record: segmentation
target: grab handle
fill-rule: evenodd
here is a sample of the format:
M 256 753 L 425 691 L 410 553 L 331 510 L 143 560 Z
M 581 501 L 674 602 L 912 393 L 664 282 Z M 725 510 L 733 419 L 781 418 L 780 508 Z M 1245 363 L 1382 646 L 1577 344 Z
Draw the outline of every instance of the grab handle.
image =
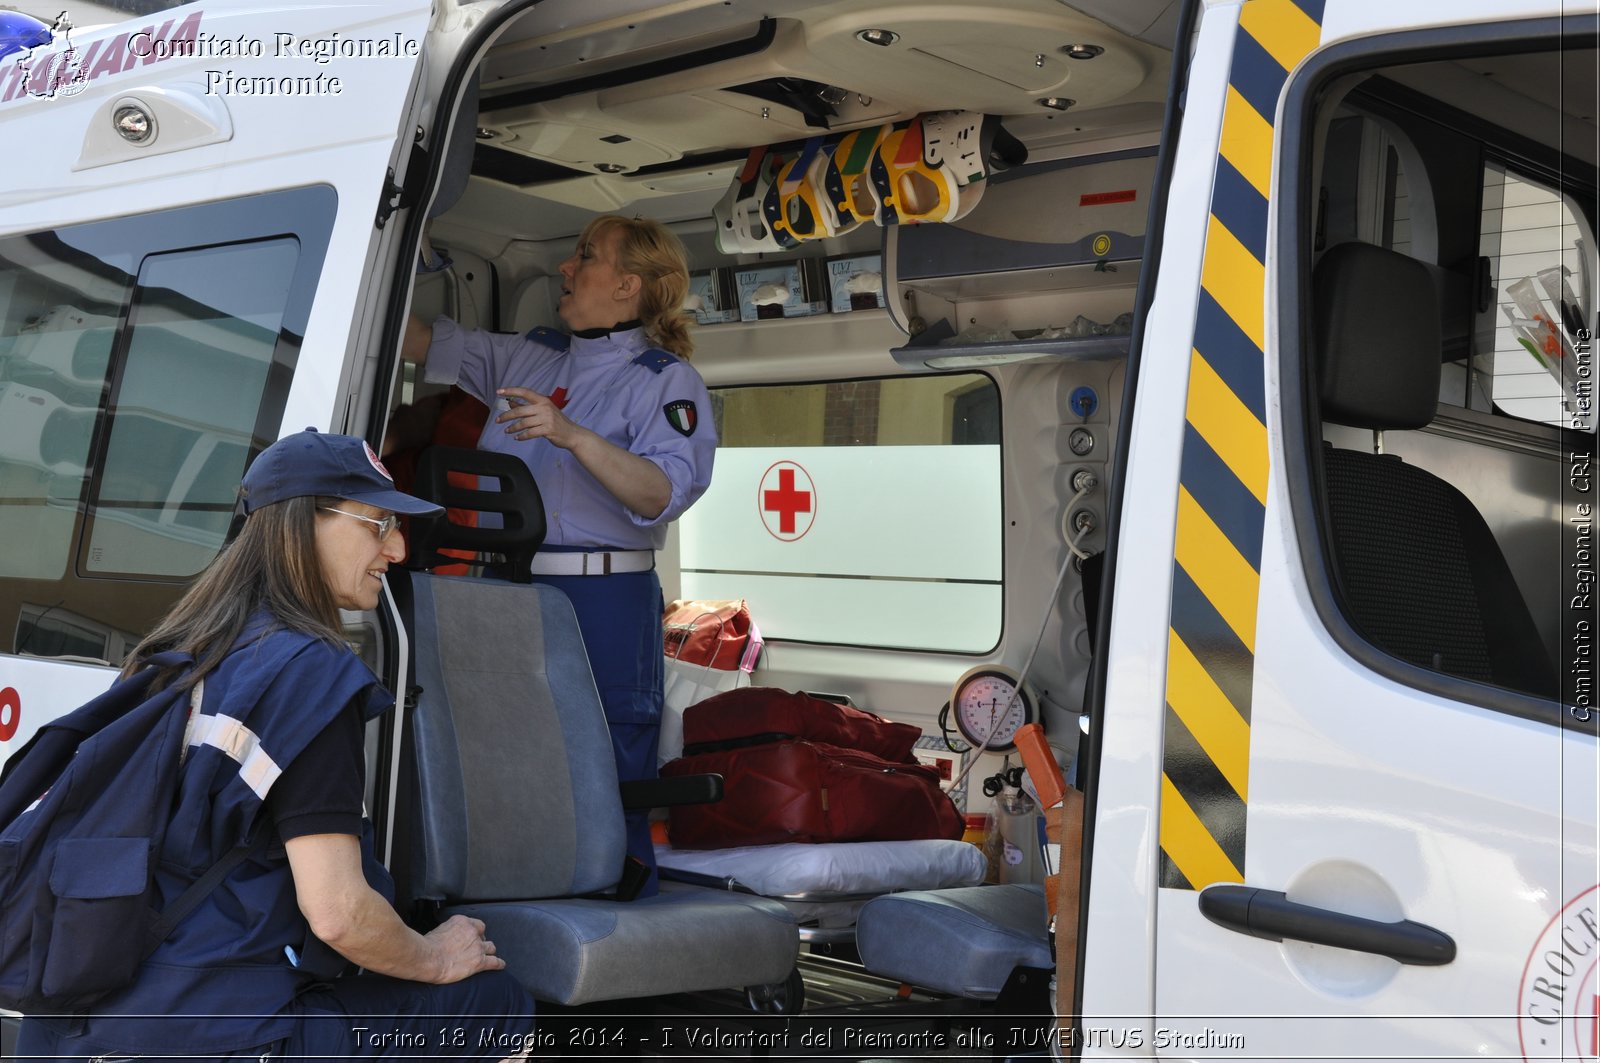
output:
M 1220 884 L 1207 887 L 1199 896 L 1200 911 L 1210 920 L 1233 931 L 1276 941 L 1295 940 L 1386 956 L 1403 964 L 1434 966 L 1448 964 L 1456 957 L 1456 945 L 1451 937 L 1436 929 L 1410 920 L 1384 922 L 1291 901 L 1284 893 L 1240 885 Z

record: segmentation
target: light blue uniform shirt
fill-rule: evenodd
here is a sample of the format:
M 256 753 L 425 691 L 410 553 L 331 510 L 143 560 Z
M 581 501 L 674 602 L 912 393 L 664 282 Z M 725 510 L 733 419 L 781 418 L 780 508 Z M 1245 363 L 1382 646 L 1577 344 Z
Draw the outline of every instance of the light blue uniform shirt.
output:
M 664 544 L 667 524 L 689 508 L 709 486 L 717 438 L 707 390 L 699 374 L 685 361 L 653 349 L 641 328 L 589 339 L 538 328 L 527 336 L 464 329 L 443 316 L 433 323 L 433 339 L 424 368 L 427 382 L 454 383 L 492 409 L 478 447 L 515 455 L 529 466 L 543 498 L 548 525 L 547 542 L 556 545 L 659 550 Z M 567 451 L 542 439 L 516 440 L 494 419 L 503 409 L 496 388 L 519 386 L 566 402 L 561 411 L 571 420 L 614 444 L 659 466 L 671 484 L 672 497 L 662 514 L 650 519 L 626 508 Z

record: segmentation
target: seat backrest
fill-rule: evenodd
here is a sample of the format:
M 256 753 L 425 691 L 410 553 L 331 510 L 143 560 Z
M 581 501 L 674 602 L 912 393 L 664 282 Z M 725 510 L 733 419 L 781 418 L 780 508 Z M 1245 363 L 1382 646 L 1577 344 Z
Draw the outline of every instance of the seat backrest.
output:
M 447 517 L 415 522 L 406 566 L 417 570 L 459 562 L 461 557 L 441 554 L 442 550 L 466 551 L 484 556 L 486 560 L 501 559 L 492 572 L 520 583 L 531 582 L 531 561 L 543 543 L 547 525 L 542 497 L 526 465 L 514 455 L 468 448 L 433 445 L 418 455 L 414 492 L 455 512 L 469 512 L 477 518 L 475 524 L 458 524 Z
M 1390 455 L 1327 447 L 1323 453 L 1326 507 L 1337 582 L 1355 625 L 1372 642 L 1396 657 L 1432 670 L 1546 696 L 1556 695 L 1555 671 L 1499 545 L 1481 515 L 1460 491 L 1435 475 Z M 1330 249 L 1314 270 L 1315 338 L 1320 406 L 1324 421 L 1377 430 L 1421 428 L 1436 414 L 1441 362 L 1441 343 L 1434 282 L 1425 266 L 1405 256 L 1368 244 L 1343 244 Z
M 415 768 L 417 830 L 410 849 L 409 888 L 412 898 L 439 901 L 532 900 L 584 894 L 614 887 L 623 868 L 625 845 L 622 811 L 610 735 L 571 602 L 560 591 L 546 586 L 482 578 L 437 576 L 412 573 L 416 704 L 410 723 L 410 746 Z M 499 471 L 509 492 L 531 491 L 531 475 L 517 462 L 520 473 Z M 437 535 L 437 545 L 454 548 L 467 543 L 452 524 Z M 474 452 L 452 466 L 470 472 Z

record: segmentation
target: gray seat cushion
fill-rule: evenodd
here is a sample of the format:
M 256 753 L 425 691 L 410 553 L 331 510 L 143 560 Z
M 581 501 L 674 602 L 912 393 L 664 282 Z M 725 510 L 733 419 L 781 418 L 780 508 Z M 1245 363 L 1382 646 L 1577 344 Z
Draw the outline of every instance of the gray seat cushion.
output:
M 1025 883 L 897 893 L 875 898 L 863 906 L 857 921 L 857 944 L 863 965 L 871 972 L 918 986 L 968 998 L 988 1000 L 997 996 L 1016 966 L 1050 969 L 1054 965 L 1047 934 L 1048 914 L 1042 887 Z
M 720 988 L 782 983 L 795 965 L 799 941 L 793 918 L 781 904 L 763 898 L 699 889 L 664 888 L 662 894 L 625 903 L 584 899 L 543 900 L 529 904 L 513 902 L 460 905 L 445 910 L 483 920 L 508 968 L 538 999 L 564 1005 Z
M 799 931 L 788 911 L 776 902 L 710 891 L 670 892 L 632 903 L 584 898 L 616 884 L 624 863 L 623 819 L 610 736 L 571 603 L 558 589 L 481 579 L 418 576 L 415 581 L 418 702 L 413 720 L 420 808 L 420 862 L 413 876 L 414 896 L 440 901 L 445 914 L 460 912 L 482 919 L 508 968 L 540 999 L 564 1005 L 782 982 L 796 964 Z

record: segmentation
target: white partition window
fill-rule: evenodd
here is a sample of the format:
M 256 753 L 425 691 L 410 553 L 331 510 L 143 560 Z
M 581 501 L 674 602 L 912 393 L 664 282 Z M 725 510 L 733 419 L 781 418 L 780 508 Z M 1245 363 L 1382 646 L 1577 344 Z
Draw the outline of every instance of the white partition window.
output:
M 986 653 L 1000 641 L 1002 609 L 1001 472 L 998 388 L 985 375 L 958 375 L 722 389 L 713 396 L 721 442 L 709 492 L 679 521 L 683 595 L 690 598 L 744 598 L 767 639 L 962 653 Z

